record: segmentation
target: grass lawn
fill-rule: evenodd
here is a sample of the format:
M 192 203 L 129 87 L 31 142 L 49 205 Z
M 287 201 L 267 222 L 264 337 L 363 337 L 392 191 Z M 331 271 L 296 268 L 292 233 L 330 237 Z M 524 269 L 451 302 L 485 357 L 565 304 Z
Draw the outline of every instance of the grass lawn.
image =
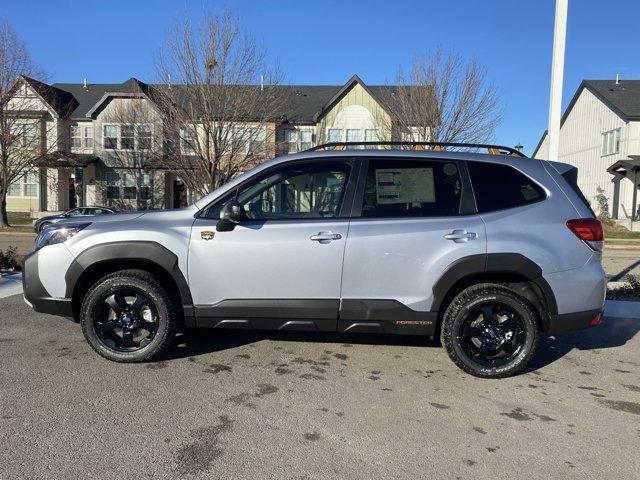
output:
M 601 219 L 604 229 L 605 239 L 640 239 L 640 232 L 633 232 L 621 226 L 612 220 L 605 219 Z
M 0 229 L 0 231 L 9 232 L 33 232 L 33 219 L 31 218 L 29 213 L 17 212 L 9 212 L 8 217 L 11 227 L 5 228 Z

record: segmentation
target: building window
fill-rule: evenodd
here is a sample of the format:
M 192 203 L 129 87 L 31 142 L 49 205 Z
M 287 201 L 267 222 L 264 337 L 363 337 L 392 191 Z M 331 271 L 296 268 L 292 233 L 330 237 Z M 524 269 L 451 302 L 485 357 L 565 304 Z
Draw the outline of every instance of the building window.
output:
M 8 193 L 8 196 L 19 197 L 38 197 L 38 177 L 37 173 L 30 172 L 25 174 L 19 179 L 11 183 Z
M 196 133 L 194 128 L 190 126 L 182 126 L 180 129 L 180 148 L 182 154 L 187 155 L 194 154 L 196 149 L 197 141 Z
M 139 196 L 140 200 L 151 200 L 151 187 L 150 174 L 141 174 L 138 181 L 139 189 Z
M 232 152 L 250 155 L 254 155 L 264 152 L 265 148 L 266 132 L 265 127 L 259 126 L 251 126 L 237 125 L 231 127 L 231 135 L 232 143 L 231 148 Z
M 134 125 L 129 124 L 125 125 L 120 125 L 120 149 L 125 150 L 134 150 L 135 146 L 134 129 Z
M 115 172 L 106 172 L 107 198 L 109 200 L 120 199 L 120 188 L 119 184 L 120 180 L 120 175 Z
M 10 125 L 10 131 L 12 138 L 13 147 L 25 149 L 38 149 L 38 131 L 37 124 L 31 123 L 15 123 Z
M 379 133 L 378 129 L 365 129 L 365 141 L 370 142 L 380 141 L 379 140 Z
M 151 200 L 151 175 L 148 173 L 140 173 L 130 172 L 126 173 L 106 172 L 106 175 L 107 199 L 111 201 L 126 200 Z
M 604 156 L 618 153 L 620 145 L 620 128 L 605 132 L 602 135 L 602 144 L 601 155 Z
M 71 146 L 74 149 L 93 149 L 93 127 L 90 125 L 87 126 L 75 125 L 70 126 Z
M 313 132 L 312 128 L 303 128 L 297 129 L 295 128 L 285 129 L 285 147 L 286 153 L 293 153 L 309 149 L 313 146 Z
M 338 129 L 332 128 L 328 130 L 328 142 L 332 143 L 333 142 L 341 142 L 342 140 L 342 129 Z
M 152 145 L 152 124 L 103 124 L 103 148 L 106 150 L 150 150 Z
M 117 125 L 103 125 L 103 146 L 105 150 L 111 150 L 119 148 L 118 143 L 119 129 Z
M 123 191 L 123 199 L 136 199 L 137 193 L 136 183 L 136 179 L 134 175 L 129 173 L 125 173 L 122 177 Z

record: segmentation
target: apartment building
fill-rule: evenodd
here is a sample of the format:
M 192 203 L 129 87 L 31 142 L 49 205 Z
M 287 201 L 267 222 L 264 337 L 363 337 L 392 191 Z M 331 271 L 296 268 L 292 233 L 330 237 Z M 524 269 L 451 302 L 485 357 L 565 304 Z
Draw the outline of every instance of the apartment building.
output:
M 41 139 L 35 170 L 12 184 L 7 200 L 8 210 L 38 212 L 63 211 L 76 206 L 103 205 L 126 209 L 171 208 L 183 205 L 194 197 L 177 171 L 167 162 L 163 162 L 163 150 L 170 144 L 179 149 L 179 155 L 193 155 L 189 128 L 180 129 L 179 138 L 173 138 L 168 129 L 163 112 L 154 101 L 154 89 L 168 86 L 147 84 L 133 77 L 120 84 L 64 83 L 47 84 L 22 76 L 15 87 L 15 98 L 29 103 L 25 118 L 23 135 Z M 265 152 L 264 159 L 282 153 L 292 153 L 312 147 L 316 144 L 335 141 L 370 141 L 391 139 L 392 121 L 394 86 L 368 86 L 356 75 L 342 85 L 291 85 L 276 87 L 287 91 L 281 115 L 271 121 L 256 123 L 251 121 L 251 112 L 247 112 L 246 124 L 239 123 L 238 129 L 253 129 L 251 148 Z M 127 122 L 122 119 L 122 109 L 145 111 L 144 121 Z
M 624 226 L 638 228 L 640 209 L 637 191 L 640 180 L 640 86 L 640 80 L 583 80 L 568 106 L 561 120 L 559 148 L 559 161 L 571 164 L 578 168 L 578 185 L 596 211 L 595 198 L 601 188 L 609 204 L 609 214 Z M 548 139 L 545 131 L 533 154 L 534 158 L 548 158 Z

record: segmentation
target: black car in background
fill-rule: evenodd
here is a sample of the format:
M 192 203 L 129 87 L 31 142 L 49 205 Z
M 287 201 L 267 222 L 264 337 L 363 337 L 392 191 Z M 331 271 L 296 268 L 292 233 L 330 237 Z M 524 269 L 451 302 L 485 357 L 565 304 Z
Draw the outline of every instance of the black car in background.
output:
M 62 214 L 43 217 L 37 220 L 34 224 L 34 228 L 35 232 L 40 232 L 51 225 L 70 218 L 92 216 L 99 215 L 112 214 L 117 212 L 116 209 L 98 206 L 93 207 L 80 207 L 74 208 Z

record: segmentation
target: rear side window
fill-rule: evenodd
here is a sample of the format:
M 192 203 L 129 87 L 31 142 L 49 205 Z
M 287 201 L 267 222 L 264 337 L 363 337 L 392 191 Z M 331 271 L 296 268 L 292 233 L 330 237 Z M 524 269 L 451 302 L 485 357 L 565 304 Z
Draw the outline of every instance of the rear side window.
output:
M 456 162 L 449 162 L 402 160 L 370 160 L 367 175 L 361 217 L 429 217 L 458 215 L 460 209 L 461 185 L 459 170 Z
M 468 167 L 479 213 L 512 208 L 536 202 L 545 199 L 545 194 L 541 187 L 527 177 L 510 166 L 497 164 L 476 162 L 468 162 Z

